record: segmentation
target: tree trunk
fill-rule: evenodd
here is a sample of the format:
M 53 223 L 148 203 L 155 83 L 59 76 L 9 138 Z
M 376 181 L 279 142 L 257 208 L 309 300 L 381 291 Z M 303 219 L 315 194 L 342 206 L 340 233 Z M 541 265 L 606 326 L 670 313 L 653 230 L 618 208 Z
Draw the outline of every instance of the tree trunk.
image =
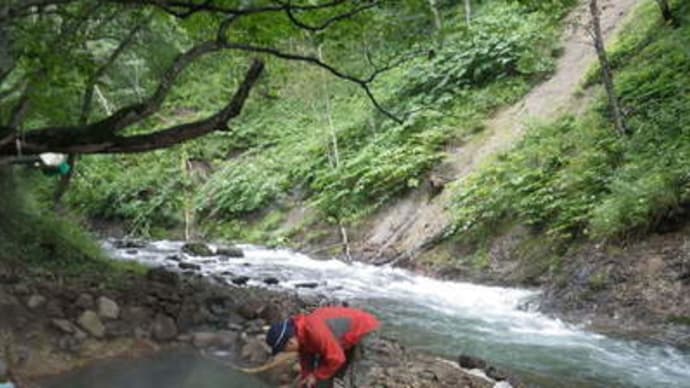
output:
M 669 4 L 668 0 L 656 0 L 661 10 L 662 15 L 665 21 L 672 24 L 672 25 L 676 25 L 676 20 L 675 20 Z
M 600 24 L 600 12 L 598 7 L 597 0 L 590 0 L 590 10 L 592 18 L 592 28 L 594 45 L 601 65 L 603 82 L 608 97 L 610 109 L 617 132 L 621 135 L 626 135 L 627 131 L 622 114 L 617 96 L 615 92 L 611 67 L 605 50 L 603 37 Z
M 464 1 L 465 11 L 465 17 L 467 26 L 471 25 L 470 24 L 471 18 L 471 0 L 466 0 Z
M 436 30 L 437 37 L 439 46 L 442 45 L 444 39 L 443 32 L 443 26 L 442 17 L 440 12 L 437 6 L 437 0 L 428 0 L 429 6 L 434 18 L 434 23 Z
M 330 96 L 327 89 L 324 87 L 326 93 L 325 100 L 326 116 L 330 131 L 333 152 L 333 168 L 338 170 L 340 166 L 340 159 L 337 135 L 332 116 L 332 109 L 330 101 Z M 348 262 L 352 262 L 351 252 L 347 230 L 342 220 L 338 216 L 338 224 L 341 238 L 343 254 Z M 320 60 L 323 60 L 322 50 L 322 46 L 318 45 L 318 55 Z M 326 85 L 326 80 L 324 80 L 322 85 Z

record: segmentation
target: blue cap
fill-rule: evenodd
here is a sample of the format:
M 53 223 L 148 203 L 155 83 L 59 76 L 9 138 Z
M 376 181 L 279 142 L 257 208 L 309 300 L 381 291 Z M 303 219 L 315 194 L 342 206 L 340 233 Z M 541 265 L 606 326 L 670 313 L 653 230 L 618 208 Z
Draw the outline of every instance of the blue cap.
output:
M 266 337 L 266 342 L 272 349 L 272 354 L 275 355 L 283 350 L 286 344 L 290 338 L 294 336 L 295 332 L 295 328 L 292 319 L 287 319 L 283 321 L 272 325 L 269 330 Z

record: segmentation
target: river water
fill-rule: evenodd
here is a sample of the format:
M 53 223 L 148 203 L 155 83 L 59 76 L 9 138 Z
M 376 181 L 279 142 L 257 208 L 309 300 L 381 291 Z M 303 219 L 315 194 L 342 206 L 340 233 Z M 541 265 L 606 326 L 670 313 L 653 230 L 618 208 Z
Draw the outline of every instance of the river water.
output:
M 462 353 L 483 358 L 496 365 L 507 368 L 535 386 L 586 387 L 690 387 L 690 354 L 673 348 L 611 338 L 590 332 L 546 316 L 528 307 L 538 298 L 538 291 L 520 289 L 482 286 L 466 283 L 435 280 L 400 269 L 372 266 L 360 263 L 348 264 L 334 260 L 314 260 L 304 255 L 287 250 L 276 250 L 244 245 L 245 258 L 191 257 L 180 253 L 181 242 L 158 241 L 136 250 L 115 249 L 108 241 L 104 245 L 111 256 L 123 260 L 134 260 L 151 265 L 177 268 L 177 262 L 166 258 L 176 254 L 185 261 L 202 265 L 201 273 L 230 281 L 235 276 L 249 276 L 249 284 L 309 294 L 323 294 L 339 298 L 377 314 L 384 322 L 384 333 L 397 339 L 408 346 L 453 358 Z M 294 287 L 302 282 L 315 282 L 319 285 L 314 289 Z M 268 286 L 262 281 L 268 277 L 278 278 L 279 285 Z

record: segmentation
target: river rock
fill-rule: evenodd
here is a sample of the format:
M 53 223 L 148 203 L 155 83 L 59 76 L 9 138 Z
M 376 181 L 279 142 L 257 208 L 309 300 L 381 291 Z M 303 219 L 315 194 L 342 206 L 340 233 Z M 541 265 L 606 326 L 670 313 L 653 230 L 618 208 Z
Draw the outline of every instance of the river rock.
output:
M 186 262 L 180 262 L 179 264 L 178 262 L 178 267 L 184 270 L 191 270 L 196 271 L 201 270 L 201 266 L 197 264 Z
M 98 298 L 98 313 L 100 317 L 108 319 L 117 319 L 120 313 L 119 308 L 116 302 L 106 297 L 102 296 Z
M 81 293 L 77 298 L 75 302 L 74 301 L 74 305 L 82 309 L 89 310 L 87 309 L 92 309 L 94 306 L 94 300 L 92 296 L 90 294 L 86 293 Z
M 240 258 L 244 257 L 244 253 L 242 249 L 238 247 L 234 246 L 219 246 L 216 250 L 216 254 L 222 256 L 232 258 Z
M 166 260 L 171 261 L 179 262 L 183 259 L 178 255 L 171 255 L 166 257 Z
M 71 334 L 75 333 L 75 328 L 70 321 L 69 321 L 65 319 L 52 319 L 51 321 L 51 325 L 55 328 L 59 330 L 64 333 Z
M 179 283 L 179 276 L 176 272 L 169 271 L 163 267 L 156 267 L 148 270 L 146 274 L 146 278 L 150 281 L 172 286 L 177 287 Z
M 174 339 L 177 335 L 178 331 L 175 321 L 169 316 L 158 313 L 155 318 L 152 329 L 154 339 L 161 341 L 166 341 Z
M 242 359 L 249 363 L 253 363 L 257 364 L 266 362 L 270 355 L 270 351 L 267 347 L 263 341 L 257 338 L 248 338 L 246 343 L 242 347 L 241 351 L 241 355 Z
M 55 318 L 64 318 L 65 316 L 63 308 L 61 303 L 56 299 L 50 299 L 46 304 L 44 310 L 46 314 L 50 317 Z
M 196 348 L 221 347 L 230 347 L 236 342 L 239 336 L 236 332 L 228 331 L 221 331 L 219 332 L 201 332 L 193 333 L 191 341 Z
M 462 367 L 466 369 L 479 369 L 484 370 L 488 367 L 486 361 L 476 357 L 462 354 L 458 358 L 458 364 Z
M 123 239 L 121 240 L 116 240 L 113 242 L 113 246 L 117 249 L 139 248 L 143 248 L 146 247 L 146 242 L 141 240 L 127 239 Z
M 294 284 L 295 288 L 310 288 L 312 289 L 318 287 L 319 284 L 316 282 L 304 282 L 300 283 L 296 283 L 295 286 Z
M 247 276 L 239 276 L 232 279 L 232 283 L 236 285 L 244 285 L 251 279 Z
M 195 243 L 186 243 L 182 248 L 182 252 L 183 252 L 189 255 L 196 256 L 213 256 L 214 254 L 210 247 L 203 243 L 197 242 Z
M 27 305 L 30 309 L 35 309 L 41 306 L 46 302 L 46 298 L 41 295 L 37 294 L 35 294 L 28 298 Z
M 97 338 L 102 338 L 105 333 L 105 328 L 101 321 L 99 317 L 94 311 L 90 310 L 85 310 L 79 317 L 77 321 L 79 325 L 91 335 Z
M 127 249 L 125 252 L 130 255 L 137 255 L 139 251 L 136 249 Z
M 277 278 L 273 277 L 268 277 L 263 280 L 265 284 L 270 285 L 275 285 L 279 284 L 279 280 Z

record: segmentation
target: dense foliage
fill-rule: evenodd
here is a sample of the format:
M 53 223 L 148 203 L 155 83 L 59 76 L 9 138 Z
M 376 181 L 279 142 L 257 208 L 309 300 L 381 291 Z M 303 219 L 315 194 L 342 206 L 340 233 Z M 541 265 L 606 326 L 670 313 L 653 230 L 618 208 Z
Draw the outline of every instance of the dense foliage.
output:
M 623 138 L 613 131 L 604 101 L 601 97 L 590 113 L 580 118 L 567 117 L 552 123 L 537 125 L 515 149 L 456 187 L 455 209 L 458 235 L 475 238 L 490 229 L 507 222 L 523 222 L 559 240 L 568 240 L 582 236 L 597 238 L 623 237 L 635 233 L 652 231 L 682 218 L 690 201 L 690 95 L 687 87 L 690 83 L 690 29 L 687 24 L 690 8 L 686 3 L 676 8 L 684 23 L 678 28 L 664 24 L 653 3 L 643 7 L 612 50 L 616 72 L 616 86 L 632 134 Z M 589 83 L 595 82 L 596 76 L 589 76 Z
M 270 62 L 266 77 L 231 134 L 218 133 L 176 149 L 142 156 L 84 158 L 68 201 L 90 216 L 127 220 L 136 232 L 149 233 L 157 227 L 167 227 L 184 222 L 186 213 L 191 211 L 206 224 L 225 222 L 231 235 L 243 228 L 237 226 L 240 219 L 275 208 L 272 204 L 294 199 L 313 206 L 321 218 L 334 223 L 357 220 L 408 189 L 422 185 L 426 174 L 442 157 L 443 146 L 449 142 L 462 141 L 482 130 L 482 121 L 496 108 L 514 101 L 552 70 L 562 10 L 536 10 L 510 1 L 482 2 L 468 27 L 465 23 L 461 5 L 452 2 L 442 3 L 443 29 L 437 32 L 431 22 L 425 2 L 418 2 L 417 30 L 428 36 L 443 35 L 442 45 L 404 36 L 385 40 L 386 51 L 407 53 L 401 63 L 381 76 L 371 88 L 382 104 L 405 120 L 400 125 L 378 113 L 356 86 L 301 64 Z M 340 41 L 322 41 L 315 35 L 283 42 L 361 73 L 369 65 L 349 60 L 353 51 L 362 50 L 362 44 L 348 35 Z M 185 108 L 167 117 L 203 110 L 208 84 L 200 78 L 174 94 L 176 103 Z M 204 160 L 211 166 L 206 177 L 191 180 L 185 160 Z M 359 31 L 370 39 L 367 45 L 384 44 Z

